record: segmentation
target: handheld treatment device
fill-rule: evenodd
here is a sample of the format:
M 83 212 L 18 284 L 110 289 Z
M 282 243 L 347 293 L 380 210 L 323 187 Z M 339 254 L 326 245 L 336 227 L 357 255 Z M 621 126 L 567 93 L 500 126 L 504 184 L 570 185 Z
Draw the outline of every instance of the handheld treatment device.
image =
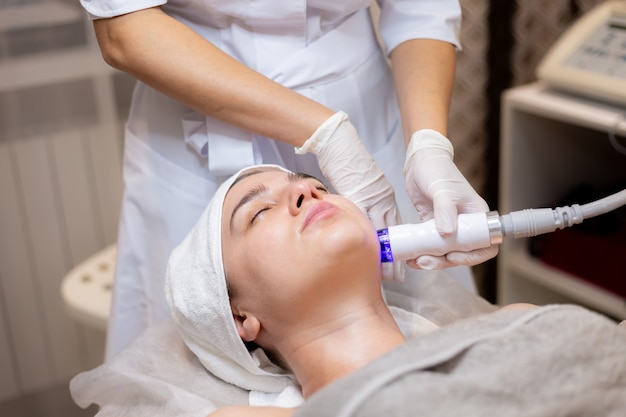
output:
M 626 189 L 602 199 L 583 205 L 576 204 L 553 209 L 547 208 L 521 210 L 502 215 L 495 211 L 481 213 L 459 214 L 458 219 L 458 226 L 456 234 L 443 236 L 437 231 L 434 219 L 418 224 L 408 224 L 392 226 L 378 231 L 381 253 L 381 262 L 406 261 L 424 255 L 440 256 L 453 251 L 469 251 L 501 244 L 504 237 L 520 238 L 537 236 L 580 223 L 585 219 L 609 212 L 626 204 Z

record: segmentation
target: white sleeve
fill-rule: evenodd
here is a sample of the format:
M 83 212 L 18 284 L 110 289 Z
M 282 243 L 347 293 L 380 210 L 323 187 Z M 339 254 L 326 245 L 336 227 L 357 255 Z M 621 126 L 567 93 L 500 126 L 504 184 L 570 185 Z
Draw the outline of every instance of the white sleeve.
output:
M 165 4 L 168 0 L 80 0 L 82 7 L 88 12 L 90 19 L 108 18 L 117 16 L 140 10 L 158 6 Z
M 462 14 L 460 5 L 458 0 L 377 0 L 381 10 L 379 26 L 381 36 L 388 54 L 401 43 L 411 39 L 434 39 L 452 43 L 459 51 L 461 47 L 459 38 Z

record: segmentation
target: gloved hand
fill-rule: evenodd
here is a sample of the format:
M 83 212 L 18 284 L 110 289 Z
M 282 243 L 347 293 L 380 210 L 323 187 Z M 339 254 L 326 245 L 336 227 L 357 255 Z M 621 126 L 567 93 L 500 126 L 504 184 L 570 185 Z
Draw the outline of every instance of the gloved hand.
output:
M 370 219 L 376 229 L 381 229 L 399 223 L 400 219 L 396 204 L 394 190 L 361 141 L 355 128 L 350 122 L 346 113 L 338 112 L 325 121 L 307 141 L 300 147 L 295 149 L 297 154 L 313 153 L 317 158 L 321 170 L 336 191 L 356 204 Z M 403 266 L 401 262 L 391 264 L 383 263 L 383 279 L 388 280 L 392 279 L 402 281 L 404 277 Z
M 434 218 L 438 231 L 443 235 L 455 233 L 457 226 L 457 217 L 458 213 L 485 212 L 489 211 L 488 206 L 468 182 L 453 162 L 453 147 L 449 140 L 439 132 L 428 129 L 416 131 L 412 136 L 407 151 L 404 169 L 407 193 L 423 221 Z M 443 256 L 434 256 L 424 255 L 413 261 L 406 261 L 409 266 L 419 269 L 438 269 L 461 265 L 471 266 L 485 261 L 495 256 L 498 251 L 498 245 L 469 252 L 451 252 Z

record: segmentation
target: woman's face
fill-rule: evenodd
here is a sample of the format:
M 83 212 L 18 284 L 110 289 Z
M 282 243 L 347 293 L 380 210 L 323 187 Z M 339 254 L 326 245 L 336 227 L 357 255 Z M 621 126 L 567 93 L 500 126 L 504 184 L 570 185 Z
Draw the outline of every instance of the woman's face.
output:
M 312 305 L 320 305 L 345 291 L 358 292 L 361 282 L 369 288 L 380 288 L 379 244 L 375 230 L 370 222 L 354 204 L 342 196 L 330 194 L 322 183 L 315 178 L 276 170 L 269 170 L 248 175 L 244 174 L 232 187 L 224 199 L 222 222 L 222 249 L 225 272 L 231 291 L 231 301 L 241 301 L 262 320 L 279 319 L 286 313 L 291 316 L 307 312 Z

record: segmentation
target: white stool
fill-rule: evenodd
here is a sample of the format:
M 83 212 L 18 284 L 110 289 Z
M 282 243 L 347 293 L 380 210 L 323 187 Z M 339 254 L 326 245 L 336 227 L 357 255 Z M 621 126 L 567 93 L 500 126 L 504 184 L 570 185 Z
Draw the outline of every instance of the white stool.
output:
M 116 250 L 117 245 L 113 244 L 88 258 L 72 269 L 63 279 L 61 287 L 62 295 L 68 315 L 77 321 L 88 326 L 101 330 L 106 331 L 110 309 L 112 294 L 111 290 L 114 278 Z

